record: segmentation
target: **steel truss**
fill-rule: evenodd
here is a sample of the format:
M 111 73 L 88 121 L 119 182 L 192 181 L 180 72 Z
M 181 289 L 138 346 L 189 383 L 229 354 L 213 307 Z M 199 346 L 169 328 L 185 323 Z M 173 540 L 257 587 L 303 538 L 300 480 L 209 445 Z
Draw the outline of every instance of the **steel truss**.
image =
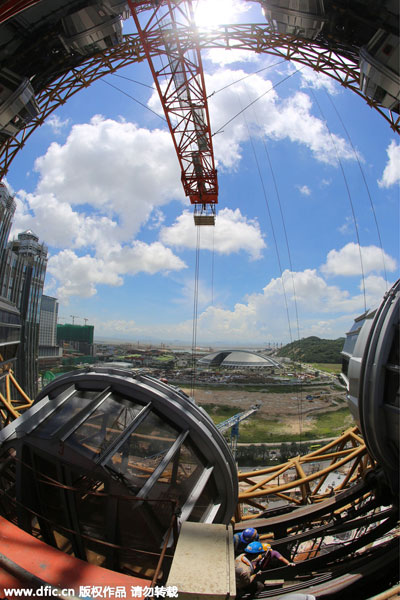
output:
M 318 503 L 298 508 L 289 507 L 266 511 L 262 517 L 236 525 L 236 532 L 249 526 L 257 528 L 261 541 L 268 541 L 296 566 L 269 568 L 258 577 L 266 583 L 266 590 L 259 597 L 272 597 L 283 593 L 306 592 L 318 597 L 343 598 L 344 589 L 349 595 L 349 589 L 358 590 L 354 597 L 365 598 L 371 596 L 358 593 L 361 588 L 375 583 L 380 579 L 384 589 L 395 578 L 399 552 L 398 541 L 398 506 L 392 505 L 382 507 L 373 490 L 374 485 L 373 478 L 358 482 L 348 489 Z
M 180 35 L 181 30 L 186 31 L 193 21 L 193 12 L 191 0 L 175 4 L 167 0 L 164 6 L 154 6 L 143 26 L 136 12 L 135 5 L 128 0 L 130 7 L 164 112 L 173 141 L 181 170 L 181 178 L 185 194 L 190 200 L 191 204 L 200 205 L 212 205 L 218 203 L 218 187 L 217 172 L 215 166 L 206 88 L 199 45 L 195 39 Z M 153 58 L 161 55 L 165 59 L 157 68 Z
M 0 382 L 3 393 L 0 390 L 0 428 L 1 428 L 7 425 L 16 418 L 18 418 L 24 411 L 32 406 L 33 402 L 27 395 L 17 382 L 10 367 L 6 367 L 4 371 L 0 376 Z
M 364 442 L 357 428 L 353 427 L 347 430 L 337 439 L 306 455 L 294 457 L 282 464 L 250 472 L 239 473 L 239 498 L 238 507 L 235 517 L 236 522 L 245 521 L 261 516 L 268 507 L 268 502 L 280 499 L 296 506 L 318 503 L 347 488 L 374 467 L 374 463 L 369 456 Z M 343 479 L 334 486 L 329 487 L 328 491 L 320 492 L 329 475 L 337 471 L 341 472 Z M 249 506 L 260 511 L 256 514 L 246 515 L 244 509 Z
M 400 134 L 400 116 L 388 111 L 366 96 L 359 88 L 359 69 L 356 59 L 346 58 L 330 50 L 324 49 L 304 40 L 297 39 L 292 36 L 277 34 L 266 24 L 223 25 L 211 31 L 202 31 L 195 28 L 183 26 L 179 28 L 179 42 L 183 48 L 196 47 L 203 49 L 223 48 L 227 50 L 238 49 L 273 55 L 289 61 L 298 62 L 332 78 L 361 97 L 388 122 L 393 131 Z M 72 96 L 81 90 L 90 86 L 93 82 L 122 68 L 144 60 L 146 55 L 138 35 L 131 34 L 124 37 L 123 43 L 108 50 L 83 61 L 80 66 L 66 72 L 49 83 L 37 93 L 36 97 L 40 110 L 40 114 L 13 138 L 8 138 L 0 145 L 0 178 L 4 177 L 8 171 L 12 161 L 25 144 L 36 128 L 43 124 L 49 115 Z M 148 37 L 149 49 L 153 54 L 157 52 L 161 53 L 163 41 L 161 31 L 150 31 Z

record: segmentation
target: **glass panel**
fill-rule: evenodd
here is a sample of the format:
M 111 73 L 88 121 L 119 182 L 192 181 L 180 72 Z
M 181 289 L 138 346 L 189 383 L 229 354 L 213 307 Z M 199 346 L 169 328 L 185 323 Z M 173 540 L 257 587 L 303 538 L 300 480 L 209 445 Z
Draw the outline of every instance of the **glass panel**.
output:
M 118 504 L 117 531 L 117 542 L 120 547 L 117 551 L 119 570 L 125 573 L 151 579 L 154 574 L 158 559 L 158 555 L 153 553 L 161 550 L 164 536 L 166 532 L 159 519 L 158 503 L 123 499 L 119 499 Z M 171 507 L 168 521 L 172 519 L 173 511 Z M 139 550 L 150 551 L 150 554 L 141 552 Z
M 107 467 L 120 477 L 122 476 L 126 484 L 133 493 L 137 493 L 143 486 L 175 441 L 178 435 L 177 430 L 163 421 L 159 416 L 154 413 L 150 413 L 145 420 L 141 423 L 107 463 Z
M 43 534 L 46 540 L 46 530 L 51 531 L 54 536 L 54 540 L 59 550 L 72 554 L 72 546 L 70 538 L 70 534 L 65 531 L 64 527 L 69 529 L 70 525 L 63 500 L 62 493 L 62 488 L 57 486 L 58 478 L 57 468 L 56 464 L 40 456 L 36 455 L 34 459 L 36 484 L 39 497 L 39 513 L 44 516 L 44 520 L 38 519 Z
M 143 407 L 142 405 L 134 404 L 130 401 L 119 400 L 116 395 L 110 395 L 99 407 L 67 440 L 67 444 L 82 452 L 91 458 L 99 455 L 104 452 L 109 445 L 129 426 Z
M 167 528 L 170 522 L 171 503 L 167 502 L 161 502 L 163 500 L 175 500 L 180 508 L 183 506 L 204 469 L 204 465 L 194 451 L 190 444 L 187 442 L 181 446 L 180 450 L 166 468 L 150 491 L 148 497 L 154 500 L 160 500 L 157 508 L 158 516 L 163 522 L 163 526 Z
M 189 517 L 189 520 L 197 522 L 200 521 L 204 514 L 208 513 L 208 511 L 214 504 L 218 502 L 218 494 L 217 489 L 215 484 L 214 475 L 212 474 L 209 479 L 206 485 Z
M 0 488 L 2 492 L 0 495 L 0 513 L 9 520 L 15 520 L 17 506 L 15 502 L 16 488 L 16 452 L 14 448 L 8 448 L 0 457 L 0 462 L 2 466 L 0 473 Z
M 79 521 L 79 529 L 81 533 L 98 540 L 106 541 L 106 509 L 107 497 L 104 495 L 96 495 L 96 493 L 105 492 L 104 482 L 84 475 L 75 474 L 72 479 L 72 487 L 78 489 L 74 493 L 76 504 L 76 511 Z M 82 542 L 85 547 L 88 562 L 101 566 L 105 565 L 107 547 L 91 539 L 83 537 Z
M 99 393 L 92 391 L 84 392 L 80 391 L 75 393 L 72 397 L 68 399 L 54 412 L 36 429 L 35 434 L 41 437 L 47 437 L 58 431 L 63 425 L 67 423 L 81 411 L 87 410 L 87 404 Z

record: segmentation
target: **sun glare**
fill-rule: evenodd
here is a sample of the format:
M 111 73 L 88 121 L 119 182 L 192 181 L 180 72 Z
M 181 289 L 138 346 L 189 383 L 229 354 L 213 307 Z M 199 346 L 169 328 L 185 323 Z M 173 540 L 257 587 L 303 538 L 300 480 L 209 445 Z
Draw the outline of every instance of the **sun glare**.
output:
M 233 23 L 237 21 L 238 15 L 246 11 L 246 7 L 240 2 L 233 0 L 198 0 L 197 4 L 195 7 L 195 20 L 198 27 L 207 27 L 211 28 L 223 24 Z

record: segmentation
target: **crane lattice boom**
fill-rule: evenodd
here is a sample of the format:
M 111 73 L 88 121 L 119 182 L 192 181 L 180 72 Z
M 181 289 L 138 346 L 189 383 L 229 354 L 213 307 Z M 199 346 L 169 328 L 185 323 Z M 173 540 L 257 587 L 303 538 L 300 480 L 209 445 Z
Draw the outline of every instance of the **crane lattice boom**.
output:
M 255 405 L 246 411 L 241 412 L 236 414 L 224 421 L 217 425 L 218 431 L 223 432 L 232 427 L 236 425 L 245 419 L 246 419 L 259 410 L 260 406 L 259 405 Z
M 191 0 L 164 0 L 144 12 L 149 6 L 148 0 L 143 2 L 128 0 L 129 6 L 136 25 L 143 49 L 147 58 L 173 140 L 181 170 L 181 178 L 185 194 L 196 207 L 210 208 L 215 215 L 215 205 L 218 201 L 218 183 L 215 165 L 206 91 L 199 45 L 191 41 L 190 46 L 184 43 L 180 34 L 181 29 L 193 28 L 193 10 Z M 158 55 L 165 59 L 159 67 L 155 65 L 154 60 Z

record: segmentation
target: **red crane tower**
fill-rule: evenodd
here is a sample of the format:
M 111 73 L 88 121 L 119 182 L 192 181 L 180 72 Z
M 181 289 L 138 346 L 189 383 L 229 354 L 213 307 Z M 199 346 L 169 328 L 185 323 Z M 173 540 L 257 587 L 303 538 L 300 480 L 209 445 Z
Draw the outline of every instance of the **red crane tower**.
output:
M 188 37 L 187 43 L 181 33 L 189 28 L 194 29 L 194 14 L 191 0 L 159 0 L 151 4 L 146 0 L 127 0 L 137 28 L 141 43 L 149 64 L 174 144 L 181 170 L 181 179 L 185 194 L 194 206 L 194 219 L 196 225 L 215 225 L 215 206 L 218 201 L 218 189 L 217 172 L 215 165 L 205 84 L 199 44 L 193 45 L 193 36 Z M 166 58 L 156 67 L 154 60 L 158 56 Z

